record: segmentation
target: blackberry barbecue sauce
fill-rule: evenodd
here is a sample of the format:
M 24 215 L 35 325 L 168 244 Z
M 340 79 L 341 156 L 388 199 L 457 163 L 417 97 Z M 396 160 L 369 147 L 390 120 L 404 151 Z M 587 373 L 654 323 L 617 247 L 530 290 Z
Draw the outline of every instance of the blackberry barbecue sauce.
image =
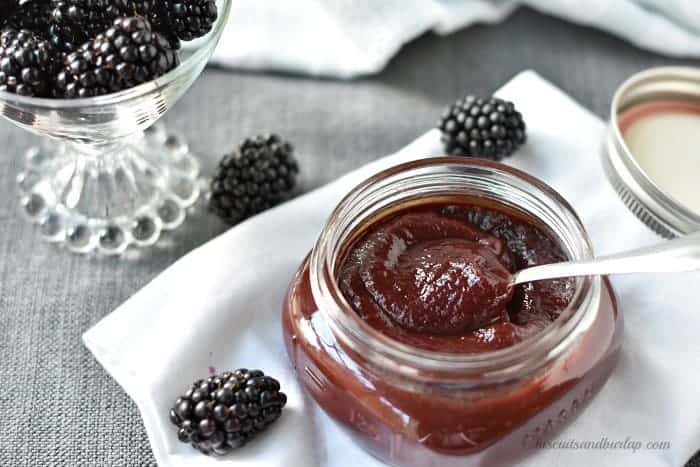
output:
M 363 448 L 389 465 L 400 467 L 475 467 L 516 465 L 542 441 L 557 437 L 579 414 L 605 383 L 618 360 L 623 322 L 608 280 L 598 277 L 539 281 L 511 287 L 513 273 L 530 266 L 592 257 L 589 238 L 571 207 L 547 185 L 517 170 L 494 162 L 463 158 L 427 158 L 391 168 L 358 184 L 334 210 L 309 255 L 302 262 L 291 281 L 282 309 L 282 329 L 289 359 L 305 392 Z
M 570 302 L 575 289 L 574 279 L 551 280 L 512 286 L 512 273 L 525 267 L 567 260 L 566 256 L 559 245 L 546 230 L 526 220 L 498 210 L 466 204 L 430 204 L 406 209 L 369 225 L 350 247 L 342 260 L 338 280 L 341 291 L 355 312 L 372 327 L 401 342 L 428 350 L 456 353 L 472 353 L 493 350 L 512 345 L 542 330 L 558 317 Z

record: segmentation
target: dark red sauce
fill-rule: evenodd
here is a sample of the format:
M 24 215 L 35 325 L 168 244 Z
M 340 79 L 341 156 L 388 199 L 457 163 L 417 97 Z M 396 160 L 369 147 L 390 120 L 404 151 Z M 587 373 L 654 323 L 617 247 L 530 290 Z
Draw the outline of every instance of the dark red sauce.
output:
M 575 290 L 574 279 L 543 281 L 511 287 L 512 273 L 525 267 L 567 260 L 564 251 L 547 230 L 526 220 L 492 209 L 472 205 L 434 204 L 404 210 L 372 225 L 350 247 L 340 267 L 339 283 L 344 296 L 359 316 L 374 328 L 404 343 L 430 350 L 460 353 L 471 353 L 507 347 L 540 331 L 557 318 L 569 303 Z
M 514 465 L 530 452 L 536 440 L 551 438 L 572 421 L 606 381 L 619 355 L 621 321 L 610 285 L 604 280 L 593 321 L 557 359 L 536 371 L 490 385 L 454 386 L 438 379 L 415 386 L 412 379 L 402 380 L 365 361 L 365 356 L 338 342 L 311 290 L 310 260 L 307 256 L 291 283 L 283 307 L 283 329 L 288 355 L 307 393 L 363 446 L 385 462 L 400 467 Z M 484 352 L 510 346 L 550 326 L 570 302 L 576 286 L 572 279 L 538 282 L 509 288 L 511 272 L 530 266 L 566 260 L 567 256 L 553 234 L 536 220 L 499 205 L 458 199 L 450 204 L 435 201 L 423 206 L 406 206 L 364 226 L 337 259 L 338 283 L 350 306 L 346 313 L 355 314 L 379 332 L 416 347 L 444 352 Z

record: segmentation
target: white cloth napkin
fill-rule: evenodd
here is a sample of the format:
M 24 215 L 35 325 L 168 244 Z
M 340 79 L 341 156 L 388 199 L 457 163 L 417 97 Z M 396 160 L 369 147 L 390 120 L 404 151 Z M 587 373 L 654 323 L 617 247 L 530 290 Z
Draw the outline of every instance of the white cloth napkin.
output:
M 299 0 L 290 1 L 270 0 L 234 0 L 230 22 L 212 59 L 222 65 L 250 69 L 270 69 L 346 78 L 378 72 L 403 45 L 426 31 L 432 30 L 440 34 L 447 34 L 475 23 L 493 23 L 501 21 L 522 4 L 576 23 L 596 27 L 615 34 L 641 47 L 673 56 L 700 56 L 700 2 L 696 0 L 535 0 Z
M 381 464 L 361 450 L 305 396 L 289 365 L 281 336 L 280 311 L 284 292 L 295 270 L 313 244 L 328 214 L 345 193 L 369 175 L 397 163 L 441 153 L 438 132 L 433 129 L 399 152 L 364 167 L 328 185 L 244 222 L 184 257 L 85 334 L 84 343 L 138 405 L 158 464 L 162 467 L 250 466 L 255 467 L 377 467 Z M 524 466 L 682 466 L 700 446 L 700 398 L 697 392 L 700 349 L 697 289 L 700 274 L 617 276 L 614 281 L 626 325 L 621 362 L 605 387 L 589 408 L 561 435 L 561 440 L 671 441 L 670 450 L 539 450 L 532 453 Z M 605 180 L 598 155 L 605 124 L 533 72 L 527 70 L 500 89 L 498 95 L 516 102 L 528 125 L 529 142 L 506 162 L 546 180 L 575 206 L 589 230 L 598 253 L 608 253 L 661 241 L 627 211 Z M 209 373 L 210 366 L 219 371 L 241 367 L 259 367 L 279 378 L 289 400 L 282 417 L 262 438 L 223 460 L 208 459 L 178 441 L 168 418 L 168 408 L 190 382 Z

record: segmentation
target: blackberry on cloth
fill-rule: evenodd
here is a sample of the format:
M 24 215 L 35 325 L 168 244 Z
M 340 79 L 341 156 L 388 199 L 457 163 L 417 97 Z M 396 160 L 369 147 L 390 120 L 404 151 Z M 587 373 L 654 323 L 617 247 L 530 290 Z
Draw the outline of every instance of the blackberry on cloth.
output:
M 496 160 L 500 160 L 512 154 L 526 139 L 525 124 L 521 115 L 515 108 L 514 103 L 493 97 L 487 99 L 477 98 L 473 96 L 467 96 L 449 107 L 438 122 L 438 127 L 442 133 L 442 139 L 446 152 L 451 155 L 459 155 L 479 157 Z
M 280 391 L 280 385 L 278 381 L 259 370 L 238 369 L 232 372 L 226 372 L 203 379 L 195 381 L 185 393 L 177 399 L 169 414 L 171 422 L 178 428 L 178 439 L 184 443 L 190 443 L 194 448 L 207 455 L 223 455 L 242 446 L 263 431 L 279 418 L 287 400 L 286 395 Z

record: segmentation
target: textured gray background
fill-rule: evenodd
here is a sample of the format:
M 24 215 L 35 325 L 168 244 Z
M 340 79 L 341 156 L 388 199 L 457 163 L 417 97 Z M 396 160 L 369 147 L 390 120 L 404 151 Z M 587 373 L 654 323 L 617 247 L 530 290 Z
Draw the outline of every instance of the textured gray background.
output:
M 433 125 L 445 105 L 466 92 L 489 94 L 522 69 L 533 68 L 599 115 L 605 117 L 614 88 L 628 75 L 650 66 L 682 62 L 643 52 L 608 35 L 523 10 L 497 27 L 475 27 L 446 38 L 425 36 L 406 47 L 380 76 L 353 82 L 322 81 L 288 76 L 239 73 L 209 69 L 164 120 L 188 138 L 193 148 L 202 155 L 204 171 L 211 171 L 220 155 L 244 136 L 264 131 L 276 131 L 295 143 L 302 168 L 304 189 L 311 189 L 380 156 L 397 150 Z M 36 231 L 21 216 L 16 202 L 14 182 L 20 151 L 30 143 L 30 136 L 4 122 L 0 123 L 0 303 L 0 417 L 0 467 L 61 465 L 72 466 L 132 466 L 155 465 L 137 408 L 80 343 L 80 335 L 182 255 L 223 231 L 225 226 L 202 211 L 147 256 L 126 260 L 80 258 L 39 241 Z M 591 142 L 594 155 L 596 142 Z

